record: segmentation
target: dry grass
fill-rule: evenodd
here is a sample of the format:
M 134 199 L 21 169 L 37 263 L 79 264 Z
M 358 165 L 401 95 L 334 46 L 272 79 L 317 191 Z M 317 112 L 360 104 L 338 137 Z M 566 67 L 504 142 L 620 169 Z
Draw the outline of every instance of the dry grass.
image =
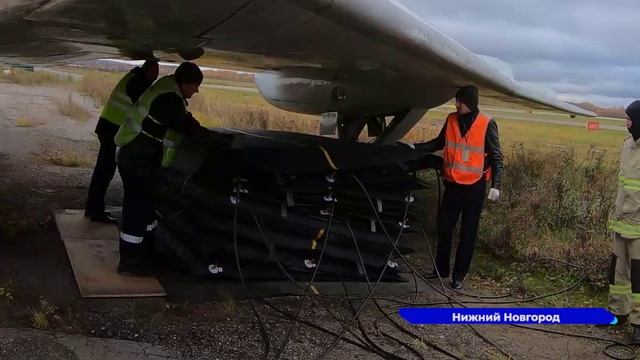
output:
M 29 307 L 28 309 L 31 315 L 32 326 L 36 328 L 36 329 L 45 330 L 50 327 L 50 323 L 57 309 L 56 307 L 48 303 L 48 302 L 45 298 L 41 298 L 37 307 Z
M 241 129 L 266 129 L 305 133 L 318 133 L 318 122 L 317 117 L 290 113 L 273 107 L 256 94 L 234 93 L 222 90 L 204 89 L 190 101 L 189 108 L 204 127 L 225 127 Z
M 231 315 L 234 314 L 237 310 L 238 307 L 234 298 L 229 295 L 225 295 L 223 300 L 215 304 L 227 315 Z
M 66 167 L 92 167 L 92 161 L 89 157 L 84 154 L 80 154 L 70 151 L 62 151 L 60 152 L 55 152 L 49 153 L 44 155 L 45 159 L 52 164 L 59 166 Z
M 35 127 L 36 125 L 32 120 L 25 118 L 17 118 L 14 123 L 15 127 L 24 128 L 28 128 Z
M 425 142 L 434 138 L 438 135 L 441 129 L 439 126 L 429 125 L 425 118 L 421 122 L 405 135 L 403 139 L 410 142 L 415 143 Z
M 266 129 L 299 132 L 304 133 L 318 133 L 318 117 L 291 113 L 275 108 L 269 104 L 257 94 L 247 94 L 240 92 L 201 88 L 201 92 L 193 97 L 189 102 L 189 108 L 204 127 L 226 127 L 242 129 Z M 97 71 L 89 71 L 84 74 L 78 85 L 78 91 L 93 98 L 98 106 L 103 106 L 106 102 L 116 84 L 124 74 L 120 73 L 109 73 Z
M 89 71 L 84 74 L 78 85 L 78 90 L 82 93 L 89 96 L 95 100 L 97 106 L 104 106 L 118 81 L 125 75 L 121 73 L 111 73 L 96 71 Z
M 74 101 L 74 100 L 70 92 L 66 99 L 57 101 L 58 110 L 61 114 L 70 118 L 82 121 L 87 121 L 92 114 L 83 107 Z
M 8 282 L 1 286 L 0 287 L 0 303 L 3 303 L 8 304 L 14 301 L 14 295 L 13 284 L 11 280 L 8 281 Z
M 28 71 L 16 69 L 4 69 L 0 74 L 0 80 L 3 80 L 22 85 L 32 86 L 51 85 L 67 85 L 73 83 L 73 78 L 70 76 L 63 76 L 48 72 L 40 71 Z
M 216 71 L 204 71 L 203 74 L 205 79 L 208 79 L 224 81 L 229 81 L 237 83 L 253 83 L 255 78 L 254 74 L 250 73 L 240 73 L 233 71 L 221 70 Z

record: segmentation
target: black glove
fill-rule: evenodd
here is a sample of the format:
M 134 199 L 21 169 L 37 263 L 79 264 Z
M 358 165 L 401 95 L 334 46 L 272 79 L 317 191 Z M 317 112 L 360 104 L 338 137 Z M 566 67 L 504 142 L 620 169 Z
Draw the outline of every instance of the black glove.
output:
M 426 168 L 440 170 L 443 168 L 443 164 L 444 162 L 442 157 L 435 155 L 431 154 L 427 154 L 424 158 L 425 158 Z
M 427 169 L 432 169 L 441 170 L 443 166 L 443 158 L 439 156 L 431 154 L 426 154 L 418 159 L 408 163 L 409 168 L 414 171 L 422 170 Z

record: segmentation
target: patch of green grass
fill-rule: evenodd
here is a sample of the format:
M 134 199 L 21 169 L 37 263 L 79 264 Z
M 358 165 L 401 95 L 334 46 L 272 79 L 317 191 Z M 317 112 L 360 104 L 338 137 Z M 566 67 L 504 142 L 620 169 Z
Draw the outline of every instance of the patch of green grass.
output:
M 85 108 L 78 104 L 74 101 L 70 93 L 67 98 L 58 102 L 58 109 L 61 114 L 76 120 L 83 121 L 87 121 L 91 115 Z
M 566 292 L 535 301 L 536 305 L 544 307 L 607 307 L 607 291 L 606 287 L 595 286 L 589 283 L 588 279 L 581 281 L 588 273 L 572 267 L 566 267 L 561 270 L 556 267 L 552 267 L 548 261 L 535 261 L 529 262 L 509 261 L 497 258 L 484 249 L 479 249 L 474 256 L 471 272 L 471 279 L 489 281 L 504 293 L 514 292 L 519 299 L 526 299 L 554 293 L 570 287 L 579 282 L 578 286 Z
M 500 130 L 501 140 L 506 147 L 516 144 L 523 144 L 528 149 L 533 149 L 550 154 L 558 149 L 571 149 L 580 154 L 585 154 L 591 149 L 603 151 L 607 160 L 616 160 L 619 155 L 619 151 L 621 146 L 628 134 L 623 132 L 608 130 L 603 130 L 596 132 L 588 132 L 585 130 L 577 127 L 536 123 L 504 120 L 498 124 Z
M 16 119 L 14 124 L 16 128 L 17 127 L 24 128 L 28 128 L 35 127 L 36 125 L 32 120 L 25 118 L 19 118 L 17 119 Z
M 598 121 L 610 124 L 597 118 L 578 117 L 571 120 L 567 115 L 550 113 L 532 114 L 513 112 L 508 109 L 497 111 L 488 110 L 487 112 L 495 118 L 499 129 L 501 145 L 507 149 L 511 146 L 522 144 L 526 150 L 533 150 L 551 154 L 559 149 L 571 149 L 580 155 L 585 154 L 592 149 L 603 151 L 608 160 L 617 160 L 621 146 L 628 133 L 621 131 L 608 130 L 588 131 L 584 128 L 566 125 L 542 123 L 531 121 L 517 120 L 520 119 L 577 122 Z M 436 136 L 441 128 L 447 114 L 454 109 L 440 107 L 429 112 L 416 129 L 412 140 L 417 142 L 428 140 Z M 624 123 L 612 122 L 611 125 L 624 127 Z M 416 136 L 415 133 L 424 134 Z M 436 129 L 427 129 L 432 127 Z

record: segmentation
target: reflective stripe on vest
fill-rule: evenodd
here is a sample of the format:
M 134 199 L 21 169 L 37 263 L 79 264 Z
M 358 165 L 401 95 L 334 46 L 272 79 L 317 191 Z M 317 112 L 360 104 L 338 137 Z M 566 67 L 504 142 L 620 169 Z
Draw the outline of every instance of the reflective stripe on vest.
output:
M 447 181 L 466 185 L 470 185 L 475 183 L 481 179 L 484 174 L 490 180 L 490 172 L 485 171 L 484 167 L 486 154 L 485 151 L 485 140 L 488 127 L 491 118 L 480 112 L 463 138 L 462 137 L 458 121 L 458 113 L 452 113 L 447 117 L 445 133 L 444 160 L 443 173 L 444 177 Z
M 625 190 L 630 191 L 640 191 L 640 180 L 638 179 L 627 178 L 622 176 L 619 176 L 619 182 L 623 187 Z
M 134 73 L 130 72 L 123 77 L 117 84 L 110 96 L 100 116 L 113 123 L 120 126 L 124 121 L 133 104 L 130 97 L 126 94 L 126 89 L 129 82 L 135 75 Z
M 173 75 L 169 75 L 160 79 L 144 92 L 136 103 L 123 123 L 115 137 L 115 143 L 119 146 L 123 146 L 131 142 L 140 134 L 147 136 L 163 144 L 163 152 L 162 167 L 168 167 L 171 163 L 175 153 L 175 149 L 180 143 L 182 139 L 181 134 L 177 133 L 148 114 L 152 103 L 159 96 L 168 93 L 174 93 L 183 98 Z M 142 125 L 146 120 L 166 128 L 162 137 L 144 130 Z
M 626 295 L 631 294 L 631 285 L 629 284 L 614 285 L 610 284 L 609 287 L 609 294 L 616 295 Z
M 609 229 L 621 235 L 626 238 L 633 239 L 640 238 L 640 224 L 634 224 L 627 222 L 623 220 L 609 220 Z
M 173 162 L 175 156 L 176 150 L 182 141 L 183 137 L 182 135 L 169 128 L 165 135 L 163 139 L 163 145 L 164 151 L 161 166 L 167 169 Z

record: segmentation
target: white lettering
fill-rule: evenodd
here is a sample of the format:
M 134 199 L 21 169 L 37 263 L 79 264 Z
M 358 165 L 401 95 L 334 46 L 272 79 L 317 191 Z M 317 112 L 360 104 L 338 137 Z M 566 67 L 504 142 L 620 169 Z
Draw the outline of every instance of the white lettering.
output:
M 460 322 L 461 320 L 461 314 L 459 313 L 453 313 L 452 316 L 452 322 Z
M 513 314 L 509 313 L 505 313 L 503 314 L 504 322 L 512 322 Z

